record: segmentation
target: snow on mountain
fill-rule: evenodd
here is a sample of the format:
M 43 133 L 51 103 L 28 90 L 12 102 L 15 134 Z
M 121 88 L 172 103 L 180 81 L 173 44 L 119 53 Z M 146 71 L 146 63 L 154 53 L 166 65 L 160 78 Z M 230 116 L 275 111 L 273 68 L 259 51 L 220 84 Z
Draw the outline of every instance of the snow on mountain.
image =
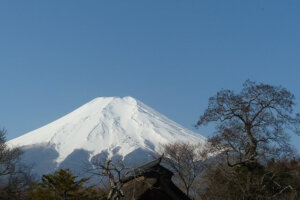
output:
M 103 155 L 110 157 L 118 156 L 129 162 L 148 160 L 147 156 L 157 153 L 161 150 L 161 145 L 166 143 L 178 141 L 184 141 L 194 143 L 201 143 L 205 142 L 205 137 L 186 129 L 132 97 L 126 97 L 122 98 L 116 97 L 100 97 L 91 101 L 63 117 L 47 125 L 14 139 L 9 141 L 8 144 L 14 147 L 21 147 L 25 152 L 23 159 L 25 163 L 33 166 L 34 171 L 39 175 L 50 172 L 59 167 L 66 167 L 79 171 L 80 165 L 84 162 L 88 162 L 96 156 Z

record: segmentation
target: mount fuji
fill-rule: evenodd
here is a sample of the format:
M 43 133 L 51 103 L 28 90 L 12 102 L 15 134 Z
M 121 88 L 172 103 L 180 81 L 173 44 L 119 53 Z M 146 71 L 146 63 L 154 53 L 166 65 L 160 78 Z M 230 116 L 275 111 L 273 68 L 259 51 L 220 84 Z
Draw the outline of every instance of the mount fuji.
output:
M 50 173 L 59 168 L 68 168 L 79 173 L 83 163 L 89 163 L 98 156 L 102 156 L 112 158 L 121 158 L 124 162 L 129 164 L 142 162 L 146 162 L 152 159 L 152 155 L 158 154 L 161 150 L 161 145 L 172 142 L 180 141 L 192 143 L 205 143 L 206 138 L 183 127 L 139 101 L 131 97 L 99 97 L 89 102 L 61 118 L 49 124 L 9 141 L 8 145 L 14 147 L 20 147 L 24 152 L 22 159 L 25 164 L 32 166 L 33 172 L 39 175 Z

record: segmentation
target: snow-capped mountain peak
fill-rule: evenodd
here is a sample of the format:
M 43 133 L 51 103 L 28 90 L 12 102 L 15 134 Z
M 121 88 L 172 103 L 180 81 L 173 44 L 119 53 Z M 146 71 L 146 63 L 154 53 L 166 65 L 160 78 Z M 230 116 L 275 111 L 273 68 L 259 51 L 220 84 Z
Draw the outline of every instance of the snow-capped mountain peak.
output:
M 68 160 L 73 163 L 76 162 L 70 158 L 76 157 L 74 152 L 84 152 L 86 159 L 90 161 L 95 156 L 105 152 L 110 157 L 117 155 L 125 158 L 137 151 L 137 150 L 145 152 L 154 153 L 159 152 L 162 144 L 178 141 L 197 142 L 201 143 L 205 141 L 204 137 L 184 128 L 141 102 L 131 97 L 99 97 L 89 102 L 61 118 L 51 123 L 8 142 L 9 145 L 22 147 L 27 155 L 29 160 L 32 160 L 28 152 L 32 153 L 38 157 L 40 157 L 39 151 L 45 154 L 42 160 L 51 154 L 47 161 L 52 163 L 52 166 L 60 167 Z M 37 165 L 43 165 L 44 168 L 43 161 L 38 161 Z M 44 169 L 39 173 L 45 173 Z

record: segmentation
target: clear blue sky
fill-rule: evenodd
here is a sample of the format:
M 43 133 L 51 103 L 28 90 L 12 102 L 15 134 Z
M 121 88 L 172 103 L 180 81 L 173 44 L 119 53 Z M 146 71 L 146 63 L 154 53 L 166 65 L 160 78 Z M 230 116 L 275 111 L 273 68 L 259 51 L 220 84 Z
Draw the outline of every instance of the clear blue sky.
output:
M 186 127 L 194 130 L 193 126 L 207 105 L 208 98 L 222 88 L 238 90 L 246 79 L 284 86 L 296 95 L 298 105 L 295 110 L 300 113 L 300 0 L 263 0 L 242 1 L 238 0 L 224 1 L 220 0 L 194 1 L 173 0 L 129 1 L 92 1 L 61 0 L 43 1 L 7 1 L 0 1 L 0 89 L 1 93 L 0 104 L 0 125 L 8 130 L 7 138 L 11 139 L 53 121 L 98 96 L 133 96 Z M 209 136 L 210 129 L 195 130 Z M 293 144 L 300 144 L 300 138 L 293 137 Z

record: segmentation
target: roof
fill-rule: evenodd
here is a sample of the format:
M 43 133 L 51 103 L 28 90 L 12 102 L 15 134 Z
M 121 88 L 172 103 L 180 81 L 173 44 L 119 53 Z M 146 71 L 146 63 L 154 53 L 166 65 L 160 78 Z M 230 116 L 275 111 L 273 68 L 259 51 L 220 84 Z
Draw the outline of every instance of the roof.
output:
M 123 190 L 125 196 L 120 199 L 128 200 L 134 198 L 139 200 L 152 199 L 177 200 L 192 200 L 183 192 L 172 182 L 171 178 L 173 174 L 171 171 L 161 165 L 160 164 L 163 157 L 162 155 L 161 157 L 134 169 L 131 171 L 130 175 L 120 180 L 124 184 Z
M 160 165 L 161 161 L 163 157 L 163 155 L 157 159 L 154 160 L 139 167 L 135 168 L 131 171 L 130 170 L 130 175 L 125 177 L 121 179 L 121 182 L 125 183 L 133 179 L 143 175 L 144 174 L 148 172 L 150 172 L 159 167 L 162 168 L 172 174 L 173 174 L 172 172 Z

